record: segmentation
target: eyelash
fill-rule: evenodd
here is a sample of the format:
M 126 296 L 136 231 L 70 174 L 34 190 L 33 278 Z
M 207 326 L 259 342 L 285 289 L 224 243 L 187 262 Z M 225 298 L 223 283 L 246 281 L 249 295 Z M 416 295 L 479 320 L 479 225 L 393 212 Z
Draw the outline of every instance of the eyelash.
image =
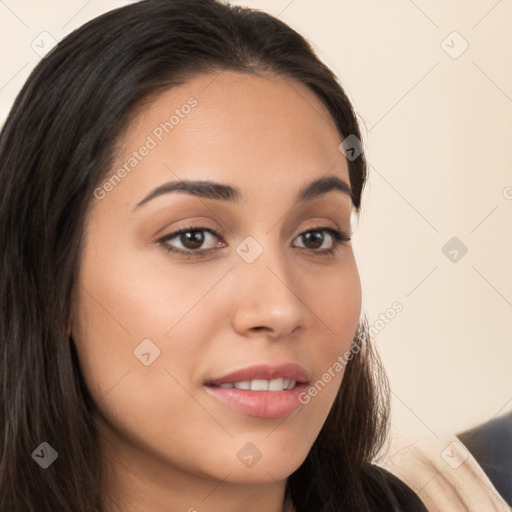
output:
M 219 231 L 212 228 L 199 226 L 195 227 L 187 226 L 162 237 L 158 241 L 168 253 L 178 254 L 184 257 L 201 257 L 219 248 L 188 250 L 183 250 L 170 247 L 164 243 L 184 233 L 197 232 L 208 232 L 218 238 Z M 332 248 L 320 250 L 310 249 L 311 252 L 324 256 L 331 256 L 343 245 L 351 240 L 351 234 L 328 227 L 322 227 L 318 226 L 304 231 L 295 238 L 297 238 L 311 232 L 326 232 L 330 234 L 333 240 Z M 307 247 L 298 247 L 301 249 L 308 249 Z

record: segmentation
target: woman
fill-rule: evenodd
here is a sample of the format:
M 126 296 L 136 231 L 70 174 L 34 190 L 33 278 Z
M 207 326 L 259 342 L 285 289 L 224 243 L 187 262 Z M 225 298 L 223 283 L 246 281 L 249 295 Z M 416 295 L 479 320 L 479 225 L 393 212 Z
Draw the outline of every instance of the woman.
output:
M 37 66 L 18 97 L 0 136 L 2 265 L 1 280 L 2 449 L 0 471 L 0 510 L 61 511 L 256 511 L 425 510 L 419 500 L 402 481 L 371 464 L 385 436 L 388 408 L 386 383 L 372 349 L 361 309 L 361 288 L 350 240 L 350 213 L 359 211 L 367 172 L 355 115 L 343 89 L 301 36 L 272 16 L 210 0 L 148 0 L 109 12 L 71 34 Z

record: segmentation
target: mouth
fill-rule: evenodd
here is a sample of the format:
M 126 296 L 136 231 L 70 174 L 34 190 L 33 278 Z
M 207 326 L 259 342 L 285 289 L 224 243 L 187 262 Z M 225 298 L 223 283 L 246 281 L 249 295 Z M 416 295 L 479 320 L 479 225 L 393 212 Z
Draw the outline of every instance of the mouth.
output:
M 309 376 L 308 371 L 298 364 L 292 363 L 279 364 L 281 365 L 262 364 L 254 365 L 231 372 L 220 377 L 211 379 L 206 381 L 205 385 L 217 386 L 225 388 L 232 388 L 259 391 L 280 391 L 293 388 L 297 383 L 306 385 L 309 381 Z
M 234 389 L 257 391 L 270 391 L 272 392 L 288 390 L 295 388 L 297 382 L 295 379 L 283 378 L 282 377 L 270 380 L 258 379 L 223 383 L 217 386 L 226 389 Z
M 278 418 L 287 415 L 302 405 L 299 399 L 299 395 L 306 390 L 309 382 L 309 373 L 299 365 L 291 363 L 280 365 L 257 365 L 249 367 L 209 380 L 204 383 L 207 392 L 225 405 L 239 412 L 262 418 Z

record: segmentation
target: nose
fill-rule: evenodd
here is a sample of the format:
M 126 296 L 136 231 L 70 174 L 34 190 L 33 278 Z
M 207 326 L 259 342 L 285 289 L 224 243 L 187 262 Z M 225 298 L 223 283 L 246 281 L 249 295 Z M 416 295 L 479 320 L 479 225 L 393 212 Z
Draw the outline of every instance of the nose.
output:
M 299 283 L 305 281 L 278 250 L 267 247 L 255 261 L 249 263 L 242 258 L 237 259 L 231 278 L 233 284 L 232 293 L 234 309 L 232 319 L 233 328 L 240 334 L 246 336 L 263 335 L 272 339 L 283 338 L 309 326 L 312 320 L 312 312 L 303 291 Z

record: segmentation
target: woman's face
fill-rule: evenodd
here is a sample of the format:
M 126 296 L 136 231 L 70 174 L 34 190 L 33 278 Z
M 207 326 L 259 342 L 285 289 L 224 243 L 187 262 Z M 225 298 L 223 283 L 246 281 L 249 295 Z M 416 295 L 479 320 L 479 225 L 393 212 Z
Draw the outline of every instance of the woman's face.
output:
M 347 163 L 338 147 L 341 139 L 326 108 L 306 86 L 276 76 L 266 78 L 226 71 L 218 75 L 201 75 L 159 96 L 135 117 L 121 141 L 112 174 L 96 188 L 87 217 L 84 246 L 79 271 L 78 301 L 71 327 L 85 381 L 98 410 L 102 436 L 130 472 L 183 487 L 195 479 L 264 484 L 285 479 L 303 462 L 326 418 L 341 383 L 343 371 L 332 371 L 338 358 L 349 349 L 357 327 L 361 305 L 360 281 L 350 241 L 337 243 L 330 230 L 350 233 L 351 198 L 341 187 L 317 187 L 301 194 L 312 182 L 331 176 L 350 186 Z M 301 405 L 297 395 L 319 380 L 324 384 L 307 405 Z M 212 186 L 186 189 L 185 183 L 208 181 Z M 298 380 L 294 389 L 281 390 L 288 379 Z M 330 369 L 330 378 L 322 377 Z

